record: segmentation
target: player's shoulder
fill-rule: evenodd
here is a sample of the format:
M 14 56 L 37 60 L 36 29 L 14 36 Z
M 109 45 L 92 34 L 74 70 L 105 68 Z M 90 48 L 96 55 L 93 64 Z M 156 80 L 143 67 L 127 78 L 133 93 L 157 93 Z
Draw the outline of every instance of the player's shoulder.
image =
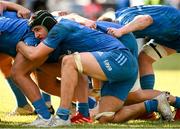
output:
M 59 21 L 58 22 L 52 29 L 57 31 L 61 29 L 62 31 L 62 29 L 65 30 L 69 31 L 74 29 L 74 28 L 78 26 L 76 22 L 66 19 L 62 19 Z

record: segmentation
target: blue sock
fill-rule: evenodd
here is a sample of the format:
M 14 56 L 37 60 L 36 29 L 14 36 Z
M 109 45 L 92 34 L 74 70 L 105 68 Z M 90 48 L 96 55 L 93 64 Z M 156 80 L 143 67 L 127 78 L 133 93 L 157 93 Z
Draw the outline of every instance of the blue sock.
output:
M 158 101 L 156 100 L 147 100 L 144 102 L 146 110 L 147 113 L 151 113 L 155 111 L 156 113 L 157 111 Z
M 46 106 L 44 101 L 42 98 L 32 103 L 37 113 L 41 115 L 43 118 L 48 119 L 52 116 L 51 115 L 49 111 L 48 110 L 47 106 Z
M 57 112 L 56 113 L 61 119 L 66 120 L 68 119 L 70 114 L 70 110 L 68 109 L 62 108 L 58 108 Z
M 174 106 L 176 108 L 180 108 L 180 97 L 176 97 L 176 101 L 175 102 L 172 106 Z
M 6 79 L 12 90 L 16 98 L 17 103 L 18 107 L 23 107 L 28 104 L 27 100 L 23 93 L 21 91 L 16 85 L 11 77 L 7 77 Z
M 42 96 L 45 102 L 47 102 L 51 101 L 51 99 L 50 95 L 44 92 L 42 92 Z
M 91 97 L 88 97 L 88 100 L 89 108 L 92 109 L 97 105 L 95 98 Z
M 142 90 L 143 89 L 153 89 L 154 88 L 155 78 L 154 74 L 151 74 L 147 75 L 140 77 L 140 82 Z
M 89 107 L 88 103 L 78 103 L 78 112 L 80 113 L 85 117 L 89 117 Z

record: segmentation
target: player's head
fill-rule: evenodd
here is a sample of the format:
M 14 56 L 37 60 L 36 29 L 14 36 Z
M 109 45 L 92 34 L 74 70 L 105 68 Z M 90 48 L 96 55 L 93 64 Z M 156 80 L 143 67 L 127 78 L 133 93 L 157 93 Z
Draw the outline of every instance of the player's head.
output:
M 57 22 L 55 19 L 48 11 L 44 10 L 40 10 L 40 11 L 35 12 L 35 14 L 31 17 L 29 21 L 29 25 L 34 33 L 35 33 L 36 38 L 38 38 L 42 40 L 42 39 L 46 38 L 46 37 L 48 33 L 53 27 Z
M 57 22 L 55 18 L 54 19 L 53 15 L 51 15 L 48 11 L 44 10 L 42 10 L 35 12 L 35 14 L 30 18 L 29 22 L 29 26 L 33 29 L 33 27 L 37 26 L 41 25 L 39 26 L 43 26 L 47 29 L 48 33 Z

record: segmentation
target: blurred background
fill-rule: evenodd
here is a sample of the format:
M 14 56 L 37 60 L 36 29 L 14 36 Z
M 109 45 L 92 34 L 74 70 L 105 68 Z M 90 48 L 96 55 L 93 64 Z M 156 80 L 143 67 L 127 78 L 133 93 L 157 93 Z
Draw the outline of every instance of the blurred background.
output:
M 41 9 L 45 9 L 51 11 L 49 12 L 60 10 L 62 11 L 75 12 L 81 15 L 94 20 L 98 17 L 103 13 L 110 10 L 116 10 L 125 7 L 140 5 L 149 5 L 156 4 L 154 5 L 161 4 L 170 5 L 175 7 L 176 8 L 180 9 L 180 0 L 6 0 L 9 1 L 15 2 L 22 5 L 28 8 L 33 12 Z

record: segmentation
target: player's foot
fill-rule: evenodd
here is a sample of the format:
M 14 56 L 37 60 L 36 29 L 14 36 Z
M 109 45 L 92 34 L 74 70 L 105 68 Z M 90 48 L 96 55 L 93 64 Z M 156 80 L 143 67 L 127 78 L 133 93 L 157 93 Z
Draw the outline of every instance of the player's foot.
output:
M 176 120 L 180 121 L 180 109 L 176 109 L 176 113 L 174 119 L 174 120 L 178 121 Z
M 49 127 L 54 127 L 63 126 L 67 126 L 71 125 L 71 122 L 69 117 L 68 120 L 64 120 L 59 117 L 60 116 L 55 115 L 52 119 L 50 123 L 49 122 Z
M 45 119 L 41 117 L 43 116 L 39 115 L 38 116 L 36 119 L 36 121 L 35 119 L 32 123 L 24 125 L 24 126 L 29 127 L 33 127 L 31 126 L 38 127 L 49 127 L 49 125 L 52 119 L 52 115 L 49 119 Z
M 12 112 L 7 115 L 33 115 L 34 113 L 33 108 L 28 104 L 23 107 L 18 107 Z
M 80 113 L 75 114 L 77 115 L 72 116 L 71 121 L 71 122 L 76 124 L 87 123 L 91 123 L 94 121 L 89 117 L 85 117 Z
M 158 113 L 154 112 L 153 113 L 147 114 L 144 115 L 137 118 L 137 119 L 144 120 L 152 120 L 152 121 L 160 119 L 160 117 Z
M 155 99 L 158 101 L 158 110 L 164 119 L 168 121 L 173 121 L 173 115 L 169 104 L 167 100 L 168 95 L 164 92 L 161 93 L 161 94 L 154 98 Z

